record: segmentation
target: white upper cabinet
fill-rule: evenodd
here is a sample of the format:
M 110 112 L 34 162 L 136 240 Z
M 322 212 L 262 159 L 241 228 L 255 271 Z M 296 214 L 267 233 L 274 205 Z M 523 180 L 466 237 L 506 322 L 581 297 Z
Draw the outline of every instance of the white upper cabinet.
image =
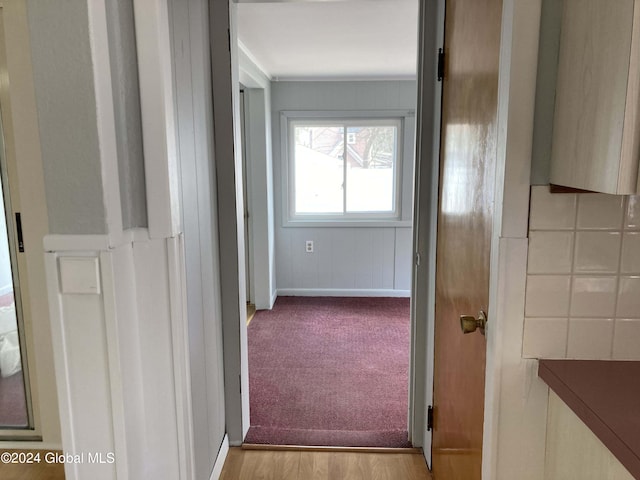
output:
M 638 170 L 640 151 L 640 0 L 564 0 L 555 106 L 550 183 L 576 188 L 614 194 L 630 194 L 639 191 Z

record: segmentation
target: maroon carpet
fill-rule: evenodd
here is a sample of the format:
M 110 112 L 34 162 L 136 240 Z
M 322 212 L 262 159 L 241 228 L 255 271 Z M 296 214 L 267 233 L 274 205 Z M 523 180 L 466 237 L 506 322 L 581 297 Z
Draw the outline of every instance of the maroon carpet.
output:
M 347 446 L 408 447 L 407 434 L 409 341 L 410 320 L 409 299 L 392 298 L 279 297 L 272 311 L 258 311 L 248 329 L 251 424 L 245 443 Z
M 22 372 L 19 372 L 9 377 L 0 378 L 0 427 L 27 427 L 27 417 L 23 377 Z
M 27 414 L 23 378 L 22 371 L 6 378 L 0 378 L 0 428 L 5 427 L 23 427 L 27 426 Z M 4 295 L 0 296 L 0 307 L 5 307 L 14 303 L 13 291 Z

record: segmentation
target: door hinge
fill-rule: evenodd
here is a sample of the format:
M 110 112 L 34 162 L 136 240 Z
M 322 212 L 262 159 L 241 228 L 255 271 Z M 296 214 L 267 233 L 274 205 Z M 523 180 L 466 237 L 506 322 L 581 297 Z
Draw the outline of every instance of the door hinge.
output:
M 433 410 L 433 406 L 429 405 L 427 411 L 427 431 L 432 431 L 433 429 L 433 423 L 434 419 L 433 414 L 434 416 Z
M 16 231 L 17 235 L 18 251 L 20 252 L 24 252 L 24 246 L 23 233 L 21 219 L 21 214 L 18 212 L 15 213 Z
M 442 48 L 439 48 L 438 51 L 437 72 L 437 81 L 442 81 L 444 77 L 445 56 L 444 52 Z
M 419 252 L 416 252 L 415 255 L 415 264 L 416 266 L 420 266 L 421 260 L 421 256 Z

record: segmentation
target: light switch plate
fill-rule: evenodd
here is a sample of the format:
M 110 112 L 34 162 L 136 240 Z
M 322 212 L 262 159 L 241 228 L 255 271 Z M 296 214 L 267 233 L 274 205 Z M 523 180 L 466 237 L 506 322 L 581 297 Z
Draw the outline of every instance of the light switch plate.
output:
M 101 294 L 98 258 L 94 257 L 59 257 L 60 288 L 62 294 Z

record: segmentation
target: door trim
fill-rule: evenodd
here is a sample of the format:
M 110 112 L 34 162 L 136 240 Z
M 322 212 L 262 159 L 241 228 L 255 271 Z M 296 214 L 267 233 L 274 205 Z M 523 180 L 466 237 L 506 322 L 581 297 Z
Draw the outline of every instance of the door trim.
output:
M 498 95 L 498 126 L 495 203 L 491 253 L 489 302 L 491 306 L 487 343 L 482 478 L 519 478 L 523 480 L 538 480 L 543 478 L 546 424 L 546 389 L 536 377 L 537 361 L 523 359 L 521 355 L 524 320 L 524 285 L 526 277 L 526 263 L 531 159 L 536 88 L 541 0 L 503 0 Z
M 433 400 L 435 287 L 436 239 L 441 118 L 442 82 L 437 82 L 437 51 L 444 43 L 444 26 L 445 0 L 421 1 L 419 23 L 418 84 L 416 139 L 413 233 L 414 237 L 413 249 L 414 255 L 411 296 L 411 345 L 409 413 L 409 435 L 414 446 L 421 446 L 427 463 L 431 468 L 431 432 L 427 430 L 426 410 Z M 424 52 L 433 52 L 429 59 Z M 418 292 L 428 292 L 420 296 Z
M 24 329 L 22 333 L 27 348 L 21 352 L 28 364 L 29 378 L 25 377 L 31 389 L 32 429 L 2 430 L 2 447 L 41 448 L 46 445 L 58 449 L 61 444 L 57 396 L 50 337 L 51 333 L 47 297 L 40 292 L 46 292 L 44 257 L 37 241 L 32 240 L 42 237 L 47 231 L 48 225 L 32 70 L 26 2 L 18 1 L 0 1 L 1 19 L 0 62 L 8 74 L 10 84 L 3 83 L 0 89 L 2 100 L 2 116 L 5 138 L 6 163 L 11 177 L 12 210 L 21 212 L 23 230 L 26 244 L 25 252 L 17 255 L 21 280 L 25 282 L 20 285 L 22 304 Z M 8 216 L 13 217 L 13 212 L 7 211 Z
M 215 154 L 216 158 L 234 158 L 224 167 L 217 161 L 217 176 L 220 199 L 222 193 L 226 201 L 219 201 L 219 217 L 221 236 L 221 250 L 226 254 L 221 260 L 222 276 L 228 279 L 222 301 L 224 316 L 225 377 L 229 382 L 225 391 L 226 404 L 232 406 L 226 413 L 230 445 L 240 445 L 249 427 L 248 380 L 245 313 L 236 304 L 244 302 L 244 279 L 239 279 L 236 270 L 244 272 L 244 244 L 239 235 L 243 227 L 238 222 L 238 201 L 243 189 L 236 182 L 235 173 L 241 171 L 238 138 L 229 139 L 227 135 L 234 133 L 234 125 L 238 119 L 238 94 L 233 86 L 239 71 L 237 39 L 235 24 L 235 0 L 211 1 L 211 35 L 212 69 L 214 74 L 213 97 L 216 131 Z M 433 390 L 425 381 L 428 372 L 433 370 L 433 346 L 429 357 L 421 346 L 426 345 L 430 336 L 428 324 L 433 322 L 433 309 L 435 302 L 435 222 L 432 218 L 437 206 L 437 176 L 432 180 L 433 171 L 429 171 L 419 186 L 429 188 L 422 198 L 427 205 L 431 203 L 423 222 L 426 231 L 416 241 L 424 252 L 423 259 L 431 267 L 425 270 L 424 284 L 429 293 L 426 302 L 420 302 L 416 314 L 412 306 L 412 339 L 410 365 L 408 425 L 409 438 L 415 446 L 423 447 L 426 430 L 426 400 Z M 439 103 L 441 87 L 436 80 L 437 44 L 441 45 L 444 31 L 444 0 L 431 0 L 421 7 L 419 30 L 431 28 L 434 35 L 421 37 L 419 58 L 422 75 L 420 81 L 421 99 L 429 99 L 422 113 L 422 128 L 416 135 L 415 144 L 439 159 Z M 230 36 L 230 51 L 225 51 L 227 31 Z M 424 52 L 433 52 L 433 57 L 427 61 L 423 60 Z M 437 174 L 438 167 L 431 165 Z M 232 97 L 232 105 L 227 104 Z

